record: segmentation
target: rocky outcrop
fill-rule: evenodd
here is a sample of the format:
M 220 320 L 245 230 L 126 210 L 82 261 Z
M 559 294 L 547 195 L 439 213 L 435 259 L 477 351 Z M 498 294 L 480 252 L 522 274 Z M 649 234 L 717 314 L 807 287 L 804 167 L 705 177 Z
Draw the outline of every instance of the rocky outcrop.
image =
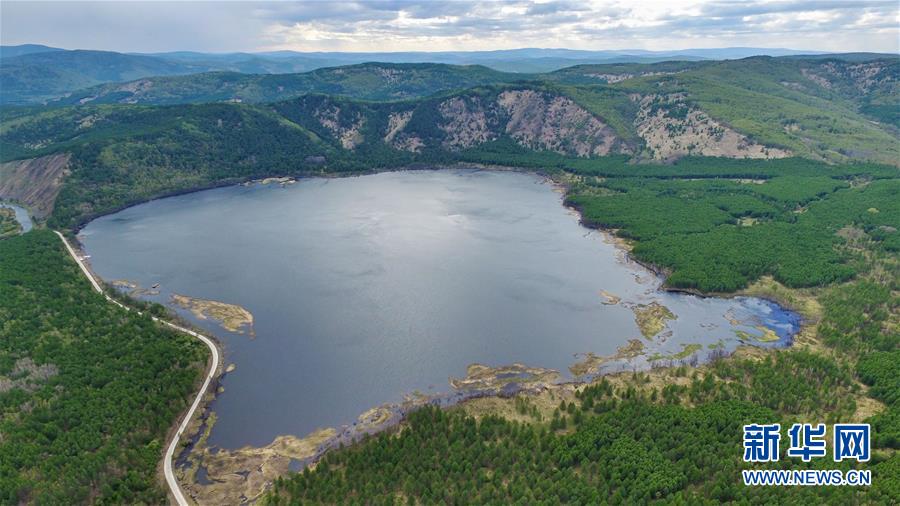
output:
M 494 122 L 489 120 L 488 112 L 480 97 L 455 97 L 440 103 L 438 108 L 443 121 L 438 127 L 446 134 L 442 143 L 444 148 L 453 151 L 469 148 L 488 141 L 496 139 L 496 133 L 492 127 Z
M 545 91 L 524 88 L 503 90 L 494 97 L 481 95 L 456 96 L 439 101 L 435 109 L 396 111 L 389 114 L 382 141 L 396 149 L 419 152 L 426 146 L 452 151 L 464 150 L 506 136 L 525 148 L 537 151 L 552 151 L 566 156 L 589 157 L 631 153 L 632 149 L 609 124 L 568 97 Z M 688 103 L 684 94 L 634 94 L 629 97 L 637 105 L 634 126 L 637 134 L 645 143 L 648 157 L 662 160 L 673 159 L 688 155 L 740 158 L 780 158 L 792 155 L 788 150 L 758 144 L 744 135 L 713 119 L 707 114 Z M 421 120 L 411 121 L 415 114 L 434 114 L 439 135 L 418 132 Z M 336 130 L 331 121 L 326 127 Z
M 405 128 L 412 116 L 413 110 L 393 113 L 389 114 L 387 132 L 383 139 L 387 143 L 391 143 L 397 135 L 399 133 Z
M 430 141 L 434 136 L 420 133 L 408 127 L 413 114 L 430 114 L 429 110 L 418 112 L 411 111 L 394 112 L 389 115 L 383 141 L 394 148 L 414 152 L 420 152 L 427 143 L 440 142 L 440 148 L 451 151 L 458 151 L 471 148 L 507 135 L 523 147 L 539 151 L 552 151 L 571 156 L 600 156 L 612 153 L 628 153 L 629 148 L 606 123 L 567 97 L 529 89 L 505 90 L 494 98 L 479 95 L 457 96 L 443 100 L 436 105 L 437 127 L 442 133 L 436 141 Z
M 63 180 L 69 173 L 68 167 L 70 158 L 70 154 L 56 154 L 30 159 L 13 161 L 0 164 L 0 199 L 6 199 L 20 202 L 28 206 L 34 215 L 39 218 L 44 218 L 52 212 L 55 200 L 60 190 Z
M 562 96 L 556 96 L 529 89 L 505 91 L 498 96 L 498 104 L 503 112 L 508 116 L 505 131 L 521 145 L 536 150 L 548 150 L 568 155 L 584 156 L 599 156 L 626 151 L 615 133 L 608 125 L 570 99 Z
M 589 73 L 585 75 L 606 83 L 609 84 L 613 84 L 637 77 L 650 77 L 671 75 L 683 72 L 685 70 L 681 70 L 677 71 L 660 71 L 638 72 L 608 73 Z
M 647 152 L 652 158 L 662 160 L 673 159 L 688 155 L 728 157 L 733 158 L 782 158 L 792 155 L 789 151 L 762 145 L 754 142 L 745 136 L 714 120 L 705 113 L 687 103 L 684 94 L 654 95 L 631 98 L 639 103 L 640 107 L 634 122 L 638 135 L 644 140 Z
M 341 109 L 336 105 L 331 104 L 320 107 L 316 110 L 314 115 L 321 125 L 332 133 L 338 140 L 344 149 L 352 150 L 364 141 L 361 131 L 366 119 L 358 112 L 349 124 L 341 118 Z
M 855 63 L 828 61 L 813 69 L 801 69 L 803 75 L 821 87 L 831 90 L 841 84 L 848 85 L 861 94 L 867 94 L 875 89 L 893 86 L 897 87 L 897 65 L 892 66 L 883 61 L 878 61 Z
M 424 146 L 424 142 L 417 136 L 406 133 L 404 129 L 411 119 L 413 114 L 413 109 L 407 111 L 392 113 L 389 115 L 387 132 L 383 139 L 385 143 L 389 144 L 395 149 L 413 152 L 420 152 Z

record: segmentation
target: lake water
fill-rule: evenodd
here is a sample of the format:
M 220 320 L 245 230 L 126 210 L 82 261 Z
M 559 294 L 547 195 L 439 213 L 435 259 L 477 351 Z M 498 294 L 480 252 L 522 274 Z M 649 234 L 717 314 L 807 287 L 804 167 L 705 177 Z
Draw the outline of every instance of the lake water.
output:
M 750 298 L 714 299 L 658 291 L 660 279 L 627 259 L 602 233 L 580 227 L 577 215 L 562 206 L 560 193 L 540 177 L 523 173 L 476 171 L 407 171 L 338 179 L 308 179 L 282 187 L 272 184 L 228 187 L 149 202 L 91 222 L 79 235 L 95 271 L 106 280 L 128 279 L 148 288 L 158 283 L 159 294 L 144 297 L 168 304 L 173 293 L 243 305 L 254 315 L 255 338 L 228 332 L 212 322 L 195 318 L 181 308 L 176 311 L 222 338 L 227 362 L 237 366 L 223 381 L 225 390 L 213 404 L 218 418 L 208 442 L 226 448 L 266 445 L 279 434 L 305 435 L 317 428 L 348 424 L 369 407 L 396 401 L 417 390 L 428 394 L 449 391 L 448 377 L 463 377 L 470 363 L 498 366 L 517 362 L 566 371 L 580 353 L 612 354 L 630 339 L 643 339 L 648 353 L 676 354 L 684 344 L 702 344 L 701 359 L 715 343 L 732 350 L 738 343 L 737 329 L 758 334 L 760 324 L 776 331 L 785 345 L 798 328 L 798 317 L 768 302 Z M 650 340 L 642 338 L 629 305 L 657 301 L 677 315 L 664 332 Z M 604 305 L 601 289 L 622 298 L 620 305 Z

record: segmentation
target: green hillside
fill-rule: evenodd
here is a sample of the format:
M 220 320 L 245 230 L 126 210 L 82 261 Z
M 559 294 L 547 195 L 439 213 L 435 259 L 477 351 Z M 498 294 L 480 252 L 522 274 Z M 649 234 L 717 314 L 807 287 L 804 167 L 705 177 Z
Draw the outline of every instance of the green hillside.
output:
M 690 69 L 682 70 L 670 63 L 647 66 L 581 66 L 552 73 L 556 81 L 584 84 L 593 76 L 634 76 L 609 86 L 620 92 L 619 97 L 636 93 L 663 95 L 684 94 L 686 103 L 703 111 L 716 120 L 762 144 L 790 150 L 795 155 L 827 160 L 870 159 L 893 163 L 900 159 L 897 116 L 900 106 L 900 58 L 880 59 L 857 62 L 829 59 L 811 59 L 755 57 L 741 60 L 692 64 Z M 611 107 L 607 92 L 598 99 L 585 93 L 581 101 L 601 114 Z
M 364 101 L 332 95 L 312 94 L 269 104 L 208 103 L 165 106 L 123 105 L 3 109 L 0 124 L 0 161 L 38 157 L 54 153 L 72 153 L 71 171 L 58 197 L 53 219 L 60 225 L 73 226 L 99 214 L 160 195 L 271 175 L 297 175 L 327 171 L 368 171 L 420 163 L 476 161 L 510 165 L 579 167 L 584 164 L 597 167 L 633 162 L 670 162 L 692 156 L 742 159 L 805 158 L 833 163 L 868 161 L 896 164 L 900 161 L 900 143 L 894 128 L 865 118 L 848 92 L 820 89 L 813 93 L 782 84 L 807 79 L 805 86 L 814 87 L 795 60 L 758 58 L 693 66 L 693 70 L 661 75 L 668 64 L 657 65 L 651 75 L 630 78 L 612 84 L 572 85 L 583 78 L 571 75 L 552 83 L 493 84 L 403 101 Z M 401 69 L 407 93 L 420 93 L 436 83 L 461 83 L 476 76 L 491 80 L 505 75 L 484 68 L 431 65 L 386 66 L 376 64 L 318 71 L 302 75 L 348 92 L 400 93 L 397 83 L 387 85 L 376 69 Z M 567 73 L 594 74 L 597 68 L 580 67 Z M 829 60 L 817 60 L 803 65 L 827 65 Z M 887 82 L 894 67 L 884 63 Z M 617 67 L 630 73 L 641 66 Z M 292 78 L 297 76 L 268 76 L 264 79 Z M 860 65 L 882 65 L 881 60 Z
M 285 100 L 309 93 L 322 93 L 347 96 L 368 100 L 397 100 L 425 96 L 441 91 L 473 87 L 477 85 L 521 81 L 530 77 L 526 74 L 515 74 L 500 72 L 478 65 L 464 66 L 435 64 L 365 63 L 357 65 L 319 69 L 299 74 L 244 74 L 229 72 L 216 72 L 179 76 L 153 77 L 131 82 L 108 84 L 78 91 L 55 102 L 60 105 L 117 103 L 170 104 L 231 101 L 257 103 Z
M 459 90 L 519 83 L 571 98 L 609 125 L 640 159 L 672 160 L 688 155 L 750 157 L 799 156 L 828 161 L 869 160 L 890 163 L 900 160 L 898 113 L 900 103 L 900 58 L 883 57 L 863 59 L 754 57 L 720 62 L 665 62 L 650 64 L 581 65 L 546 74 L 509 74 L 478 66 L 372 63 L 315 70 L 304 74 L 259 75 L 216 72 L 190 75 L 147 78 L 132 82 L 107 84 L 82 90 L 60 100 L 57 104 L 132 104 L 165 105 L 218 102 L 275 103 L 313 93 L 371 101 L 403 101 Z
M 39 103 L 65 95 L 73 91 L 103 83 L 127 81 L 144 77 L 202 72 L 207 69 L 199 66 L 172 62 L 149 56 L 133 55 L 103 51 L 76 50 L 72 51 L 50 51 L 29 53 L 0 59 L 0 105 Z

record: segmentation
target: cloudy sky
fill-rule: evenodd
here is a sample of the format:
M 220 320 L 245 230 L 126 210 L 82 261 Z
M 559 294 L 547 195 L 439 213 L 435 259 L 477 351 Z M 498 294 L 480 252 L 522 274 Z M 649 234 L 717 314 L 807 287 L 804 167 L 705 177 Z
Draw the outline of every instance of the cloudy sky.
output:
M 3 44 L 37 43 L 60 47 L 142 52 L 185 50 L 220 52 L 289 49 L 299 51 L 402 51 L 483 50 L 531 47 L 585 49 L 638 49 L 659 50 L 743 46 L 833 51 L 900 51 L 900 2 L 896 0 L 752 0 L 735 1 L 657 0 L 602 0 L 420 1 L 411 0 L 308 2 L 160 2 L 4 1 L 0 5 L 0 38 Z

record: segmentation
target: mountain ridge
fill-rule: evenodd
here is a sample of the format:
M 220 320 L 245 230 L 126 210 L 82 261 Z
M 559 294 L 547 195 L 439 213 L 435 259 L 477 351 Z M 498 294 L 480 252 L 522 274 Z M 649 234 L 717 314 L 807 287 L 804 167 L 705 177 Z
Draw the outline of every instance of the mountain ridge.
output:
M 543 73 L 578 64 L 623 63 L 650 63 L 675 60 L 703 60 L 746 57 L 750 55 L 767 54 L 779 56 L 805 54 L 811 52 L 784 49 L 732 48 L 665 51 L 623 50 L 596 51 L 528 48 L 512 50 L 482 51 L 340 53 L 336 52 L 317 52 L 305 53 L 286 51 L 251 53 L 207 53 L 184 51 L 161 53 L 125 53 L 80 49 L 70 50 L 37 45 L 0 46 L 0 84 L 5 92 L 0 97 L 0 104 L 27 105 L 59 98 L 82 88 L 113 82 L 122 82 L 145 77 L 189 74 L 202 72 L 225 71 L 258 74 L 278 74 L 307 72 L 321 68 L 341 66 L 377 61 L 387 63 L 439 63 L 459 65 L 484 65 L 494 70 L 518 73 Z M 111 65 L 119 70 L 114 75 L 108 71 Z

